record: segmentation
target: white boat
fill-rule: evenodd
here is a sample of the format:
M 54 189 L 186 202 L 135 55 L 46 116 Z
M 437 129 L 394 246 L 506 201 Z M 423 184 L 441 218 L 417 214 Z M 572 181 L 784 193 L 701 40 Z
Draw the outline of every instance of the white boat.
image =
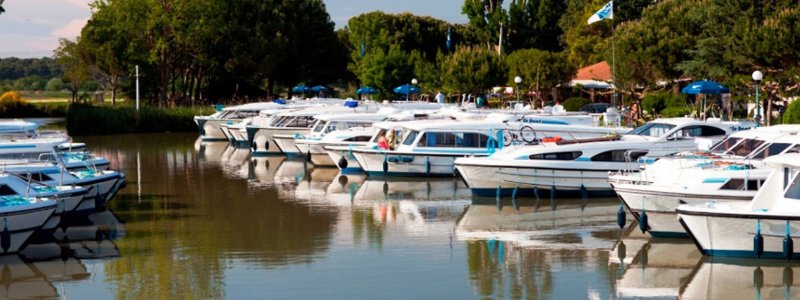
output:
M 317 117 L 318 121 L 312 129 L 309 134 L 296 136 L 293 142 L 299 153 L 316 166 L 334 166 L 335 164 L 324 148 L 326 146 L 352 146 L 365 145 L 369 140 L 373 133 L 372 124 L 386 119 L 393 113 L 389 112 L 378 112 L 376 113 L 365 113 L 322 115 Z M 275 136 L 277 142 L 281 143 L 282 136 Z
M 763 160 L 774 168 L 751 202 L 728 202 L 722 203 L 710 202 L 698 205 L 683 204 L 677 210 L 680 222 L 698 247 L 705 255 L 758 258 L 790 258 L 797 255 L 793 245 L 797 241 L 800 230 L 800 207 L 797 203 L 800 197 L 800 153 L 791 153 L 769 157 Z
M 228 138 L 222 130 L 221 125 L 226 124 L 231 125 L 244 119 L 258 115 L 261 110 L 271 109 L 285 105 L 280 102 L 259 102 L 227 107 L 222 109 L 209 116 L 195 116 L 194 120 L 198 127 L 201 138 L 205 141 L 224 141 Z
M 611 184 L 633 216 L 642 224 L 641 228 L 648 231 L 652 236 L 667 237 L 685 237 L 686 233 L 677 220 L 675 209 L 682 204 L 703 204 L 707 202 L 751 201 L 772 169 L 765 168 L 762 159 L 782 153 L 797 153 L 800 149 L 800 137 L 796 136 L 800 126 L 793 131 L 778 131 L 773 128 L 768 128 L 737 132 L 713 148 L 708 154 L 702 155 L 669 157 L 648 165 L 640 172 L 642 180 L 629 180 L 623 175 L 614 175 L 610 177 Z M 721 146 L 733 144 L 727 151 Z M 735 144 L 730 140 L 737 140 Z
M 624 135 L 605 138 L 550 143 L 546 142 L 537 145 L 507 148 L 489 157 L 473 157 L 457 159 L 456 165 L 459 172 L 476 195 L 512 195 L 516 191 L 521 194 L 536 194 L 539 189 L 564 192 L 579 192 L 585 195 L 590 192 L 594 195 L 614 194 L 608 180 L 609 172 L 638 169 L 640 163 L 636 160 L 641 156 L 660 157 L 684 151 L 698 150 L 705 143 L 707 148 L 725 137 L 733 131 L 732 127 L 738 129 L 741 124 L 715 121 L 698 121 L 687 118 L 673 118 L 652 121 Z
M 41 198 L 30 195 L 25 197 L 25 190 L 30 186 L 17 177 L 6 175 L 0 175 L 0 254 L 16 253 L 22 248 L 32 234 L 36 231 L 42 229 L 45 224 L 52 217 L 60 202 L 49 198 Z M 24 186 L 20 192 L 20 186 Z

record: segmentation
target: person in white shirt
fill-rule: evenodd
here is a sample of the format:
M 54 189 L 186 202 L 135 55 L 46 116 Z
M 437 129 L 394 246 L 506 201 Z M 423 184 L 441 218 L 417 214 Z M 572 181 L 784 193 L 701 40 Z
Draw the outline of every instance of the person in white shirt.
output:
M 566 113 L 565 108 L 557 101 L 556 100 L 555 104 L 552 109 L 552 114 L 557 115 L 561 115 Z
M 445 96 L 440 90 L 435 97 L 438 104 L 444 104 L 445 102 Z

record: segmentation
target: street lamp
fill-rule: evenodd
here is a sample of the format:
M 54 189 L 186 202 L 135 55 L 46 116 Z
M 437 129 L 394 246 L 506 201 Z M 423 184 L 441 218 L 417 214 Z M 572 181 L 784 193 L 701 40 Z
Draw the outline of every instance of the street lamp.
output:
M 516 99 L 518 103 L 520 100 L 519 86 L 522 82 L 522 78 L 520 76 L 516 76 L 514 79 L 514 81 L 516 84 Z
M 755 110 L 754 119 L 756 123 L 756 126 L 759 126 L 761 121 L 760 110 L 759 105 L 760 107 L 759 93 L 760 87 L 760 83 L 763 78 L 763 73 L 757 70 L 752 73 L 752 78 L 755 82 L 756 87 L 755 90 L 755 97 L 756 103 Z
M 411 83 L 412 85 L 412 89 L 414 85 L 415 86 L 416 86 L 418 82 L 416 78 L 412 78 Z M 411 92 L 411 88 L 409 88 L 407 95 L 407 99 L 405 100 L 408 100 L 409 96 L 409 95 Z

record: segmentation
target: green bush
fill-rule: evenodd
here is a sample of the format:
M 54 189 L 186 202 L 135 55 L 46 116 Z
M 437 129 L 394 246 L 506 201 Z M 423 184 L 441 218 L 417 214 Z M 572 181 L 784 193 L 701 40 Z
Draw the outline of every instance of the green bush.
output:
M 782 122 L 785 124 L 800 124 L 800 101 L 796 100 L 790 103 L 783 116 Z
M 183 132 L 196 131 L 197 127 L 193 120 L 194 115 L 207 115 L 213 113 L 213 109 L 209 107 L 197 108 L 182 107 L 172 108 L 142 107 L 138 113 L 133 106 L 125 105 L 112 106 L 101 105 L 73 104 L 68 111 L 66 125 L 69 135 L 93 135 L 127 133 L 168 132 Z
M 674 106 L 672 107 L 667 107 L 662 110 L 661 111 L 661 116 L 665 118 L 678 117 L 683 117 L 691 113 L 691 110 L 685 106 Z
M 591 103 L 591 100 L 587 99 L 588 98 L 576 97 L 572 97 L 565 100 L 562 105 L 563 105 L 566 111 L 578 111 L 585 105 Z
M 64 117 L 68 106 L 67 103 L 32 103 L 24 100 L 15 92 L 5 92 L 0 98 L 0 115 L 4 118 L 39 118 L 60 117 Z
M 642 100 L 642 107 L 645 111 L 650 112 L 660 113 L 664 116 L 664 110 L 671 107 L 670 113 L 675 113 L 683 110 L 677 108 L 686 108 L 685 100 L 685 96 L 681 95 L 677 95 L 669 92 L 646 95 Z

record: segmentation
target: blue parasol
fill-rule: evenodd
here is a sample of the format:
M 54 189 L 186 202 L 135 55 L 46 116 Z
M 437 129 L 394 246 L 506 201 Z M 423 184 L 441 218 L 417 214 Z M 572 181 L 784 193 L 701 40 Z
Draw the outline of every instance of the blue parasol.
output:
M 356 94 L 360 95 L 363 94 L 378 94 L 379 92 L 379 90 L 369 86 L 364 86 L 356 90 Z

